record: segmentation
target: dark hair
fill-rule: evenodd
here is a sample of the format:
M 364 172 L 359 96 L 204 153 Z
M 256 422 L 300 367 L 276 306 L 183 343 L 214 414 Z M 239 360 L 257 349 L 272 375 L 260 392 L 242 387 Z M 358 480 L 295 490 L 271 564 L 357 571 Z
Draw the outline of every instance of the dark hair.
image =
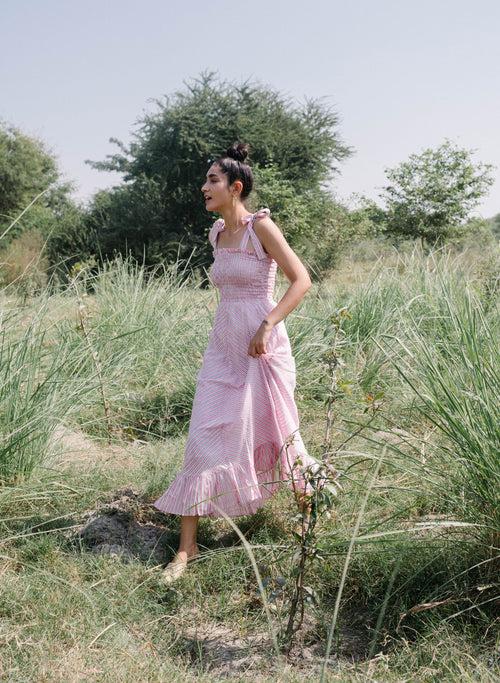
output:
M 245 161 L 248 155 L 249 149 L 248 143 L 236 142 L 227 149 L 225 154 L 220 157 L 214 162 L 221 168 L 222 172 L 228 176 L 228 185 L 230 185 L 236 180 L 241 180 L 243 187 L 240 196 L 241 200 L 245 199 L 251 193 L 253 186 L 253 174 L 251 168 Z

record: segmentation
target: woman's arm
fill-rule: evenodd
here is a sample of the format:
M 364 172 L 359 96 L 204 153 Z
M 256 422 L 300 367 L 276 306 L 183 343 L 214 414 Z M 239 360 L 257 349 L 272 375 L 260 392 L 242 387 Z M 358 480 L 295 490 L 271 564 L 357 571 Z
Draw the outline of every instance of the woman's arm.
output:
M 266 316 L 267 323 L 263 321 L 250 342 L 248 351 L 249 355 L 256 357 L 267 352 L 266 345 L 271 333 L 273 326 L 285 318 L 300 302 L 312 283 L 306 268 L 287 242 L 281 231 L 268 215 L 260 219 L 254 221 L 254 230 L 261 243 L 267 252 L 277 263 L 291 283 L 289 287 L 277 305 Z
M 254 231 L 267 252 L 277 263 L 291 284 L 277 305 L 267 316 L 270 328 L 285 318 L 300 302 L 312 284 L 308 271 L 297 255 L 290 246 L 279 228 L 269 216 L 265 216 L 254 221 Z

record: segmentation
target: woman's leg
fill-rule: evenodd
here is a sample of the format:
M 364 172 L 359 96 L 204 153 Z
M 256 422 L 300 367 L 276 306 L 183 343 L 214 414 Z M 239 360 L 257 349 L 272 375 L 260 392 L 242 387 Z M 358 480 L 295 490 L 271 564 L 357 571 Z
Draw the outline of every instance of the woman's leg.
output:
M 196 540 L 199 516 L 181 516 L 181 534 L 179 548 L 172 561 L 167 565 L 162 574 L 164 581 L 168 584 L 170 584 L 181 576 L 187 567 L 188 560 L 197 556 L 199 552 Z
M 199 516 L 181 516 L 181 529 L 179 549 L 176 555 L 179 561 L 184 561 L 198 554 L 199 550 L 197 544 L 197 533 L 199 518 Z

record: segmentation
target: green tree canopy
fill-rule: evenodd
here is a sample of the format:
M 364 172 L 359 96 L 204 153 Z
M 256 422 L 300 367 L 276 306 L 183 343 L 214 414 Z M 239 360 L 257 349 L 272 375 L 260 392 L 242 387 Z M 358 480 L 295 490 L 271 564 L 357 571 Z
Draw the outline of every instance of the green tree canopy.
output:
M 280 185 L 279 200 L 289 195 L 294 205 L 303 204 L 308 194 L 318 190 L 338 172 L 340 162 L 353 153 L 340 139 L 337 114 L 317 101 L 308 100 L 303 107 L 296 107 L 288 98 L 258 84 L 235 85 L 216 81 L 214 72 L 204 73 L 184 90 L 154 101 L 158 107 L 158 112 L 144 115 L 128 147 L 115 138 L 109 139 L 121 149 L 103 161 L 85 161 L 94 168 L 122 173 L 124 184 L 98 194 L 89 208 L 90 220 L 98 235 L 100 252 L 106 257 L 125 250 L 146 264 L 177 256 L 186 258 L 196 245 L 199 255 L 191 263 L 208 263 L 209 248 L 206 237 L 207 229 L 216 216 L 208 216 L 202 197 L 201 189 L 208 166 L 236 140 L 248 141 L 251 150 L 249 162 L 254 170 L 256 185 L 250 210 L 255 210 L 265 197 L 275 217 L 279 208 L 286 214 L 287 207 L 273 207 L 273 198 L 266 189 L 266 182 Z M 293 232 L 299 234 L 303 228 L 294 224 Z
M 5 236 L 1 247 L 25 230 L 37 227 L 42 233 L 46 233 L 69 204 L 69 193 L 73 189 L 71 184 L 61 182 L 56 159 L 40 140 L 25 134 L 17 127 L 2 121 L 0 125 L 0 235 L 4 232 L 19 215 L 43 190 L 47 190 L 30 208 Z
M 493 217 L 489 219 L 489 221 L 492 230 L 495 235 L 500 238 L 500 212 Z
M 385 169 L 390 184 L 383 188 L 387 207 L 387 229 L 390 234 L 412 237 L 420 237 L 422 241 L 439 242 L 450 236 L 456 235 L 465 224 L 471 212 L 479 203 L 493 181 L 491 172 L 494 167 L 490 164 L 474 163 L 472 159 L 473 150 L 462 149 L 447 139 L 436 149 L 427 148 L 420 154 L 412 154 L 406 161 L 391 169 Z

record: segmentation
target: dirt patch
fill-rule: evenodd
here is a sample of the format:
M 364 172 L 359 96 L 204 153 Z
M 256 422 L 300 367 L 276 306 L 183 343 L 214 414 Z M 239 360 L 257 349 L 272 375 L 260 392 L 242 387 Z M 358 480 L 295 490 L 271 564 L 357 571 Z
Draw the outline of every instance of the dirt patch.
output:
M 143 494 L 130 488 L 124 488 L 113 493 L 96 508 L 84 513 L 81 526 L 71 530 L 71 535 L 67 538 L 73 545 L 85 548 L 96 554 L 120 556 L 125 562 L 136 560 L 165 564 L 171 553 L 173 537 L 172 531 L 165 527 L 165 516 L 151 505 Z
M 110 444 L 94 439 L 89 438 L 83 431 L 60 424 L 54 431 L 52 436 L 51 445 L 55 454 L 53 458 L 53 463 L 62 470 L 75 465 L 84 467 L 96 464 L 114 467 L 131 467 L 137 463 L 139 450 L 148 445 L 146 442 L 138 440 L 125 445 L 121 443 L 117 444 Z
M 193 667 L 199 666 L 219 679 L 237 676 L 256 682 L 269 680 L 274 678 L 280 680 L 283 673 L 291 672 L 305 680 L 317 680 L 323 665 L 326 643 L 317 639 L 314 615 L 309 614 L 305 616 L 303 625 L 288 656 L 283 655 L 281 661 L 277 658 L 270 635 L 267 629 L 259 633 L 240 635 L 235 630 L 220 624 L 203 624 L 184 629 L 181 641 L 178 645 L 181 653 L 187 657 Z M 362 634 L 362 623 L 357 629 L 354 623 L 341 636 L 338 648 L 333 647 L 329 657 L 327 668 L 332 673 L 346 672 L 348 668 L 366 657 L 366 635 Z
M 306 679 L 318 677 L 323 663 L 326 642 L 318 627 L 318 614 L 306 610 L 303 625 L 287 658 L 277 659 L 269 632 L 265 626 L 255 633 L 243 633 L 233 626 L 200 620 L 200 613 L 193 613 L 193 619 L 186 618 L 176 645 L 176 654 L 187 661 L 195 670 L 199 667 L 221 679 L 236 676 L 256 682 L 280 677 L 287 671 Z M 172 517 L 172 528 L 165 526 L 166 516 L 154 508 L 144 495 L 129 486 L 112 493 L 95 508 L 84 513 L 79 527 L 69 530 L 69 542 L 77 549 L 83 548 L 95 554 L 115 556 L 124 562 L 139 561 L 163 565 L 170 560 L 178 540 L 177 522 Z M 351 617 L 342 619 L 336 640 L 329 659 L 328 670 L 332 672 L 346 671 L 353 663 L 365 660 L 369 641 L 366 616 L 357 611 Z M 219 542 L 225 538 L 221 529 L 212 529 L 219 538 Z

